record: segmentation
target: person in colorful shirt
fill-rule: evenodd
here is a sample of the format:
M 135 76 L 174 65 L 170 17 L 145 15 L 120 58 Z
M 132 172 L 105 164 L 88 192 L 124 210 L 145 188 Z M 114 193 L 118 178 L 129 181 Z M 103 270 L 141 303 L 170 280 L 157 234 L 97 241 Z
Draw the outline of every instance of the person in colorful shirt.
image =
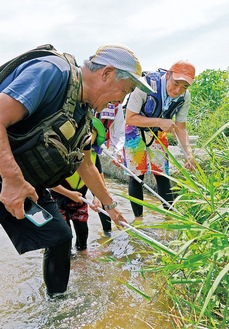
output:
M 72 256 L 75 255 L 75 249 L 78 251 L 82 251 L 87 249 L 88 229 L 88 219 L 89 215 L 88 210 L 88 204 L 82 201 L 81 197 L 86 198 L 86 196 L 88 189 L 84 182 L 76 171 L 72 176 L 66 178 L 63 183 L 51 189 L 51 193 L 54 199 L 57 203 L 61 213 L 63 217 L 71 228 L 70 222 L 72 222 L 76 236 L 76 240 L 74 246 L 71 251 Z M 92 121 L 93 125 L 92 130 L 92 140 L 91 159 L 93 163 L 94 163 L 103 179 L 102 169 L 99 157 L 97 153 L 100 147 L 104 142 L 106 138 L 105 128 L 100 120 L 94 117 L 93 117 Z M 97 206 L 101 207 L 101 203 L 98 198 L 94 195 L 93 203 Z M 105 232 L 107 225 L 104 217 L 104 224 L 101 220 Z M 103 215 L 109 218 L 109 228 L 111 225 L 111 220 L 109 216 Z
M 190 104 L 190 95 L 188 88 L 193 82 L 195 75 L 195 68 L 189 61 L 180 60 L 172 65 L 169 70 L 160 70 L 156 72 L 148 72 L 142 79 L 147 81 L 154 91 L 150 94 L 143 92 L 137 88 L 132 92 L 127 104 L 126 115 L 125 143 L 124 147 L 125 157 L 125 165 L 136 175 L 143 181 L 146 173 L 152 173 L 156 180 L 158 193 L 167 203 L 172 204 L 173 198 L 170 181 L 164 174 L 168 175 L 169 166 L 167 153 L 161 144 L 168 148 L 167 132 L 175 133 L 181 145 L 186 156 L 185 163 L 186 168 L 193 170 L 195 165 L 190 146 L 188 134 L 186 128 L 187 117 Z M 141 184 L 130 176 L 128 189 L 129 195 L 138 199 L 143 200 L 143 188 Z M 136 222 L 141 222 L 143 218 L 143 207 L 134 202 L 130 202 L 132 207 Z M 168 209 L 168 205 L 163 204 L 164 208 Z M 171 119 L 175 116 L 175 121 Z

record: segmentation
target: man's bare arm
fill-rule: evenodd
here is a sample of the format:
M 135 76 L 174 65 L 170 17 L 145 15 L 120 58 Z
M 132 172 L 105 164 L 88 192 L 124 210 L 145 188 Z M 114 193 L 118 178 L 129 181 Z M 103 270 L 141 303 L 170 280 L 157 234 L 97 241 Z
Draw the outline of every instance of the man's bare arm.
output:
M 158 127 L 162 130 L 166 132 L 170 132 L 171 130 L 175 128 L 175 124 L 173 120 L 169 119 L 156 118 L 152 118 L 140 115 L 140 114 L 130 111 L 132 110 L 127 109 L 126 116 L 126 124 L 141 127 Z
M 33 201 L 37 201 L 37 195 L 34 188 L 27 182 L 26 182 L 20 169 L 15 160 L 10 147 L 7 133 L 6 129 L 11 125 L 23 119 L 23 118 L 27 113 L 27 111 L 22 104 L 5 94 L 1 92 L 0 97 L 0 141 L 1 139 L 0 148 L 0 174 L 2 181 L 2 188 L 0 196 L 0 200 L 5 206 L 8 211 L 14 216 L 19 219 L 24 217 L 24 201 L 26 197 L 30 197 Z
M 83 162 L 77 170 L 79 174 L 85 183 L 86 185 L 95 196 L 100 200 L 103 205 L 110 205 L 113 201 L 113 200 L 104 184 L 103 180 L 98 170 L 91 160 L 91 152 L 89 151 L 84 151 L 85 155 L 85 158 Z M 120 225 L 119 221 L 123 221 L 126 222 L 126 221 L 122 215 L 117 209 L 118 208 L 113 208 L 115 209 L 107 210 L 109 214 L 109 215 L 113 221 L 114 221 L 117 226 Z

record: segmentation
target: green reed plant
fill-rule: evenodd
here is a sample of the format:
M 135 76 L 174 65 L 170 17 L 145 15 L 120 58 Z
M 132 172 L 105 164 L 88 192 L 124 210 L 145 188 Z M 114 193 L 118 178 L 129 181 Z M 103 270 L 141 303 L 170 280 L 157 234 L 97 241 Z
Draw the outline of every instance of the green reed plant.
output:
M 211 136 L 215 131 L 215 127 L 219 127 L 228 121 L 229 96 L 228 92 L 229 88 L 229 70 L 211 70 L 207 69 L 200 74 L 195 78 L 194 83 L 190 86 L 189 90 L 191 94 L 191 102 L 189 114 L 189 119 L 187 124 L 189 133 L 194 135 L 198 135 L 204 138 Z
M 229 126 L 228 122 L 205 142 L 202 151 L 204 151 L 204 159 L 196 157 L 197 170 L 193 172 L 187 171 L 176 159 L 173 155 L 169 153 L 170 161 L 177 169 L 176 174 L 169 178 L 173 181 L 173 189 L 176 196 L 174 206 L 179 212 L 168 211 L 149 203 L 124 195 L 124 198 L 138 203 L 165 216 L 165 221 L 147 226 L 147 228 L 174 231 L 178 233 L 176 238 L 167 242 L 167 248 L 172 249 L 175 254 L 169 254 L 162 249 L 156 248 L 145 238 L 144 242 L 153 249 L 150 262 L 143 266 L 142 273 L 156 273 L 163 279 L 157 291 L 162 291 L 171 299 L 171 312 L 169 316 L 173 319 L 175 328 L 205 328 L 209 329 L 216 328 L 224 329 L 229 328 L 229 316 L 228 312 L 229 294 L 229 216 L 229 141 L 223 132 Z M 135 233 L 135 237 L 142 238 Z

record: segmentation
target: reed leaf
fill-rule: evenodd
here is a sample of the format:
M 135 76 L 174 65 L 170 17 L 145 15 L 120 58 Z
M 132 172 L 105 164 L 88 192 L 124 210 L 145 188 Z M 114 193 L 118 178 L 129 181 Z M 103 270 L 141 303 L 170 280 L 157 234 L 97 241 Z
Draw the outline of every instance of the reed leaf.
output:
M 203 306 L 200 313 L 198 320 L 198 325 L 209 303 L 211 298 L 219 284 L 222 279 L 226 274 L 229 270 L 229 264 L 227 264 L 219 274 L 216 278 L 209 290 L 209 291 L 207 295 Z
M 125 282 L 119 278 L 116 278 L 117 280 L 118 281 L 126 286 L 133 291 L 136 292 L 143 297 L 148 300 L 150 300 L 153 298 L 148 295 L 144 293 L 140 290 L 136 288 L 132 285 L 126 282 Z
M 128 230 L 126 230 L 130 235 L 134 236 L 143 241 L 152 247 L 156 249 L 164 252 L 167 253 L 172 256 L 176 256 L 176 252 L 167 247 L 161 243 L 153 239 L 142 232 L 132 227 L 132 229 Z
M 229 127 L 229 122 L 227 122 L 227 123 L 220 127 L 202 146 L 201 149 L 206 149 L 207 146 L 220 134 L 227 128 Z

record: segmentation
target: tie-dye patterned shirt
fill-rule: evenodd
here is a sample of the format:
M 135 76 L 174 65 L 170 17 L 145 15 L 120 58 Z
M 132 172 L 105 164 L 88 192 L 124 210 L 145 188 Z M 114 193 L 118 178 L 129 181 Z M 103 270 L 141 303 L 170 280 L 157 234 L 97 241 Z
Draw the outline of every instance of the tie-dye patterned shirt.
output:
M 143 174 L 150 173 L 158 175 L 162 173 L 168 174 L 169 165 L 166 152 L 160 143 L 161 141 L 165 147 L 168 148 L 167 134 L 162 131 L 158 131 L 158 138 L 160 142 L 156 138 L 150 146 L 146 146 L 153 139 L 153 133 L 149 131 L 144 131 L 146 143 L 143 139 L 141 129 L 135 126 L 126 125 L 125 130 L 125 142 L 124 146 L 125 164 L 132 172 L 138 176 Z M 147 94 L 137 88 L 135 88 L 130 97 L 127 105 L 127 109 L 135 113 L 140 113 L 143 104 L 146 102 Z M 184 95 L 185 102 L 180 110 L 176 115 L 176 122 L 186 122 L 190 103 L 190 94 L 187 90 Z M 171 99 L 166 93 L 166 80 L 164 75 L 161 79 L 161 90 L 160 90 L 162 98 L 163 108 L 165 110 L 167 109 L 171 101 L 176 101 L 176 99 Z

